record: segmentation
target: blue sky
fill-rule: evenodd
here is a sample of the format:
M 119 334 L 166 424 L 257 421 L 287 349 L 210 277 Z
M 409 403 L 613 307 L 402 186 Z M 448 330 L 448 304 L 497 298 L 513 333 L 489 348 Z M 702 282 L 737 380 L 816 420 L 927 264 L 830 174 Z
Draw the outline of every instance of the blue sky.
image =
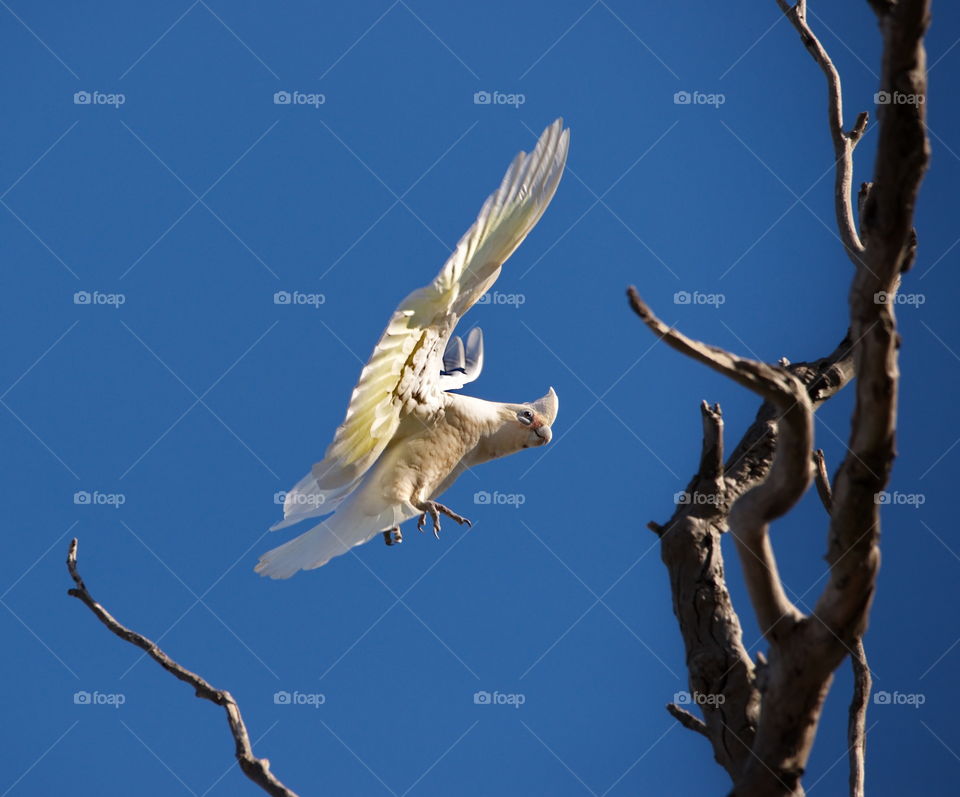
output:
M 135 778 L 139 795 L 258 794 L 234 765 L 224 715 L 105 630 L 67 592 L 67 541 L 79 536 L 81 569 L 94 595 L 118 616 L 240 701 L 256 747 L 285 782 L 302 794 L 722 794 L 727 782 L 703 740 L 678 726 L 662 707 L 688 684 L 665 571 L 647 520 L 666 520 L 699 455 L 699 400 L 722 403 L 731 447 L 756 411 L 754 397 L 655 342 L 627 308 L 623 288 L 633 282 L 662 317 L 691 335 L 763 360 L 818 358 L 842 339 L 851 269 L 836 238 L 823 78 L 774 4 L 487 3 L 386 0 L 320 8 L 308 3 L 3 4 L 0 21 L 4 58 L 0 228 L 3 240 L 0 386 L 7 552 L 0 566 L 6 761 L 0 794 L 128 794 Z M 280 514 L 274 499 L 322 455 L 365 358 L 398 300 L 433 277 L 515 154 L 560 114 L 572 129 L 569 167 L 550 210 L 505 268 L 496 289 L 515 302 L 475 307 L 468 319 L 486 330 L 487 370 L 467 393 L 505 401 L 533 400 L 554 385 L 561 402 L 552 445 L 478 468 L 448 491 L 445 502 L 475 521 L 470 532 L 450 527 L 439 541 L 409 529 L 403 546 L 367 545 L 319 570 L 274 584 L 252 574 L 257 555 L 279 541 L 264 531 Z M 957 11 L 942 3 L 930 34 L 932 166 L 917 211 L 920 251 L 898 312 L 903 338 L 899 454 L 884 519 L 883 566 L 867 644 L 876 689 L 895 696 L 869 710 L 868 790 L 877 795 L 907 794 L 921 771 L 929 794 L 954 793 L 960 745 L 953 707 L 960 629 L 948 602 L 960 569 L 951 492 L 960 454 L 954 404 L 960 343 L 951 274 L 959 253 L 953 196 L 960 172 Z M 880 40 L 868 4 L 813 4 L 810 19 L 843 73 L 848 125 L 876 92 Z M 783 578 L 799 605 L 812 606 L 824 579 L 825 517 L 813 494 L 773 531 Z M 846 787 L 846 712 L 851 683 L 845 663 L 830 695 L 806 779 L 810 794 L 838 794 Z M 842 459 L 852 403 L 849 389 L 819 412 L 816 431 L 832 471 Z M 728 539 L 727 576 L 752 651 L 762 646 Z M 857 151 L 856 182 L 870 177 L 877 130 L 871 127 Z M 500 705 L 475 705 L 478 691 L 516 697 Z M 305 304 L 275 304 L 278 290 L 315 297 Z M 477 91 L 505 94 L 509 102 L 475 104 Z M 676 92 L 714 96 L 710 102 L 675 103 Z M 513 497 L 477 504 L 478 492 Z

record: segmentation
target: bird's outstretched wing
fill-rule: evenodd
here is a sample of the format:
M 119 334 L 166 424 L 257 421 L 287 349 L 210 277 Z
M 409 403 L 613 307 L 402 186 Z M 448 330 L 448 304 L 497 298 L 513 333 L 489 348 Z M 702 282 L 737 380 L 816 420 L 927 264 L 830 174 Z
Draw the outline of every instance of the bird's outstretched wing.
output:
M 539 220 L 554 195 L 567 159 L 569 133 L 559 118 L 543 132 L 532 154 L 518 153 L 497 191 L 488 197 L 476 219 L 432 283 L 410 294 L 396 309 L 353 390 L 347 413 L 322 461 L 286 496 L 283 520 L 275 529 L 332 511 L 355 486 L 388 445 L 405 415 L 417 414 L 426 421 L 442 407 L 441 392 L 471 382 L 482 366 L 482 338 L 468 335 L 463 367 L 459 365 L 462 345 L 449 340 L 458 319 L 494 284 L 504 263 Z M 443 375 L 445 354 L 466 371 Z M 472 353 L 473 367 L 466 367 Z

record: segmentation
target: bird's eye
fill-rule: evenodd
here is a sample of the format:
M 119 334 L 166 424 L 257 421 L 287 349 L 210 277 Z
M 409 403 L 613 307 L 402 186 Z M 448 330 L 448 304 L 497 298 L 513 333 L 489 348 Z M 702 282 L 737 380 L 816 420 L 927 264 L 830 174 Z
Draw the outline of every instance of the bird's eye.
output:
M 517 413 L 519 421 L 525 425 L 530 425 L 533 420 L 533 415 L 532 411 L 528 410 L 522 410 Z

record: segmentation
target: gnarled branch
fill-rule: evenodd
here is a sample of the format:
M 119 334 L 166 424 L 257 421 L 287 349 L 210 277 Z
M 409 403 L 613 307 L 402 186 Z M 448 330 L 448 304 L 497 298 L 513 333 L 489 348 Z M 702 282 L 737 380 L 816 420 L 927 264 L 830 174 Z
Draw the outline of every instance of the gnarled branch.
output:
M 768 667 L 765 657 L 758 651 L 755 665 L 743 645 L 741 628 L 726 586 L 720 536 L 726 529 L 726 516 L 732 502 L 766 477 L 774 457 L 777 408 L 768 400 L 762 404 L 755 419 L 720 469 L 718 465 L 723 459 L 723 423 L 719 405 L 700 404 L 704 433 L 699 467 L 667 524 L 649 524 L 661 536 L 661 556 L 669 572 L 674 609 L 685 644 L 690 690 L 723 698 L 699 705 L 715 757 L 735 781 L 750 756 L 759 717 L 759 705 Z M 786 366 L 804 385 L 814 410 L 842 389 L 853 377 L 852 344 L 846 337 L 832 353 L 820 359 Z
M 709 366 L 773 403 L 780 413 L 777 423 L 779 441 L 767 477 L 738 498 L 729 511 L 727 521 L 736 541 L 747 585 L 758 619 L 768 638 L 775 638 L 785 628 L 790 628 L 803 616 L 787 596 L 781 582 L 768 533 L 770 522 L 786 513 L 802 496 L 810 482 L 809 452 L 812 446 L 812 406 L 803 384 L 785 368 L 740 357 L 724 350 L 691 339 L 660 321 L 631 285 L 628 293 L 631 305 L 651 331 L 675 349 Z

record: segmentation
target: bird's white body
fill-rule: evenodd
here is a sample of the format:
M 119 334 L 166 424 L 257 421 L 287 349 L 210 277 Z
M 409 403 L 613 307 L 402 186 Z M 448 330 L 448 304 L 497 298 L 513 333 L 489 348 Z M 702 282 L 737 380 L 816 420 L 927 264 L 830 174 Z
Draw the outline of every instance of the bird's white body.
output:
M 272 528 L 277 529 L 311 518 L 334 513 L 309 531 L 263 555 L 256 569 L 262 575 L 285 579 L 301 569 L 313 569 L 384 531 L 397 530 L 404 521 L 429 513 L 438 531 L 440 512 L 460 522 L 469 522 L 434 501 L 468 468 L 517 451 L 549 442 L 559 403 L 553 389 L 540 400 L 524 404 L 503 404 L 451 393 L 477 377 L 483 365 L 483 341 L 479 329 L 472 330 L 465 344 L 451 333 L 460 317 L 491 287 L 505 261 L 539 219 L 556 190 L 566 160 L 568 135 L 559 119 L 545 131 L 533 153 L 516 157 L 499 190 L 487 200 L 480 214 L 434 282 L 408 296 L 397 309 L 355 387 L 346 416 L 326 454 L 286 496 L 283 520 Z

